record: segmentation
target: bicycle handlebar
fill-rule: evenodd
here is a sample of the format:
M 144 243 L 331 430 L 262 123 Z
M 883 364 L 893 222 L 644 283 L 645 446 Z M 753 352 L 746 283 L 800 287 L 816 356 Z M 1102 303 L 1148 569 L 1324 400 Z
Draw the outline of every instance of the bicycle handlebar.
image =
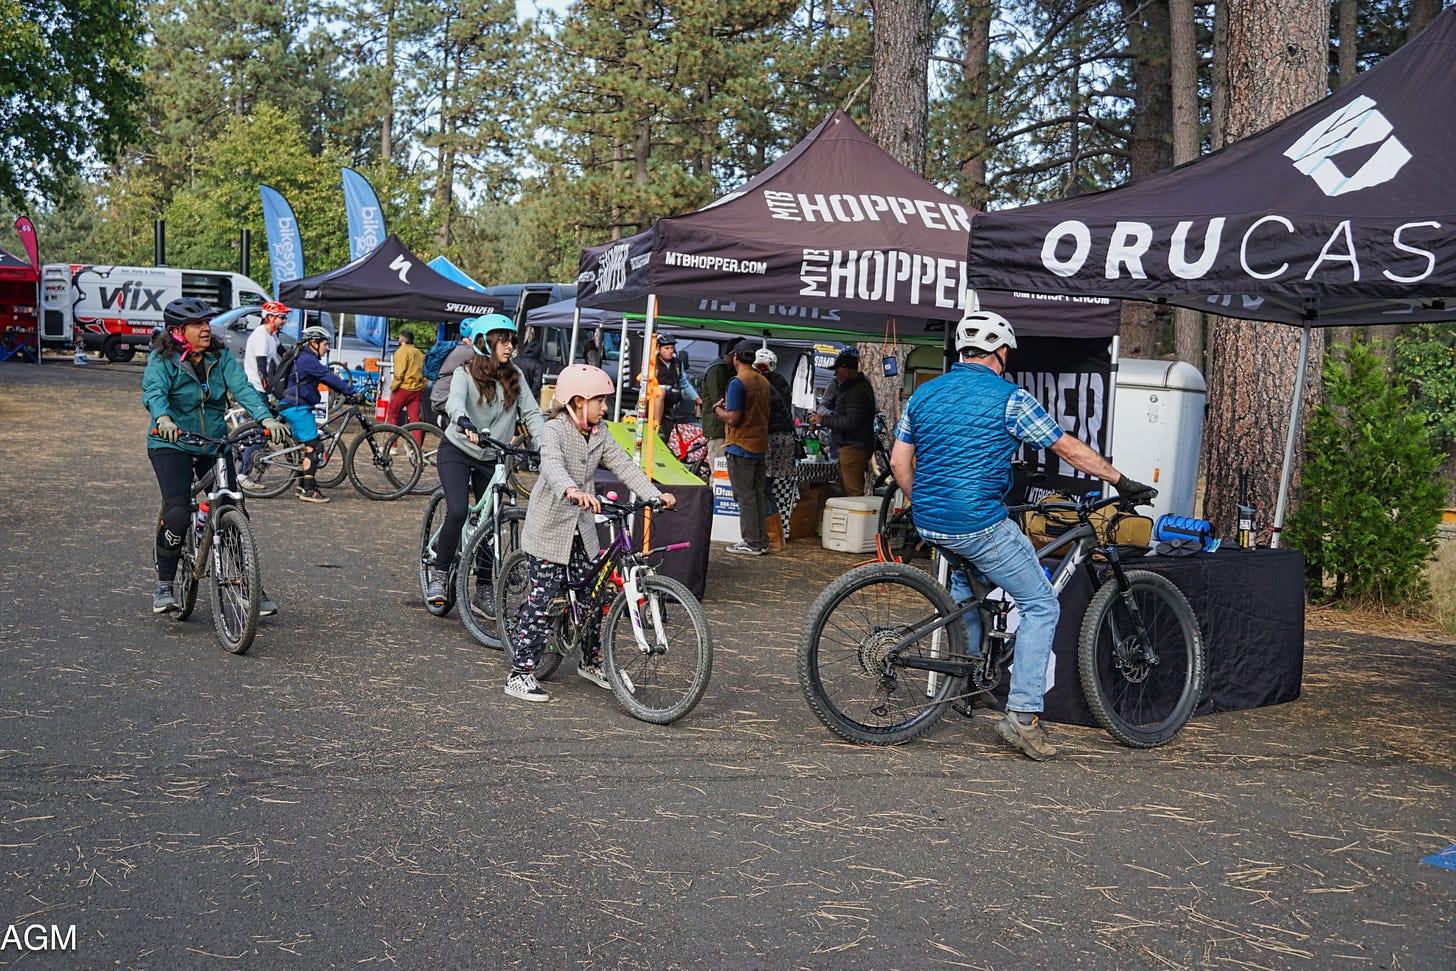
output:
M 259 427 L 244 430 L 238 433 L 220 438 L 215 438 L 187 430 L 179 430 L 178 442 L 193 445 L 215 445 L 227 447 L 245 447 L 259 441 L 266 440 L 271 437 L 266 429 Z M 157 434 L 154 426 L 148 433 L 152 435 Z
M 1140 505 L 1150 505 L 1157 494 L 1157 490 L 1126 496 L 1120 495 L 1104 498 L 1093 498 L 1097 493 L 1073 502 L 1055 501 L 1051 502 L 1045 501 L 1008 507 L 1008 513 L 1015 514 L 1027 512 L 1067 511 L 1080 514 L 1092 512 L 1116 504 L 1129 511 Z
M 669 511 L 667 507 L 663 505 L 660 498 L 644 499 L 639 499 L 629 503 L 624 503 L 611 498 L 598 496 L 602 513 L 611 515 L 624 516 L 630 516 L 641 510 L 650 508 L 654 511 Z

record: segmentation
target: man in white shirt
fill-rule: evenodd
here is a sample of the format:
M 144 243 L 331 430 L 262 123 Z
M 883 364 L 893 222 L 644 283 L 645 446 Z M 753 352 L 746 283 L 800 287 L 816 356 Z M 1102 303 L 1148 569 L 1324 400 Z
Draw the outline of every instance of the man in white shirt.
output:
M 266 380 L 269 371 L 278 358 L 278 334 L 290 310 L 278 301 L 269 301 L 262 304 L 263 322 L 251 332 L 245 346 L 243 364 L 247 380 L 267 401 Z M 254 455 L 260 446 L 255 445 L 244 449 L 240 470 L 241 483 L 250 489 L 254 484 L 249 478 Z
M 262 304 L 263 323 L 252 331 L 246 343 L 243 362 L 245 373 L 250 384 L 266 397 L 266 379 L 268 371 L 278 357 L 278 334 L 290 310 L 282 304 L 274 300 Z

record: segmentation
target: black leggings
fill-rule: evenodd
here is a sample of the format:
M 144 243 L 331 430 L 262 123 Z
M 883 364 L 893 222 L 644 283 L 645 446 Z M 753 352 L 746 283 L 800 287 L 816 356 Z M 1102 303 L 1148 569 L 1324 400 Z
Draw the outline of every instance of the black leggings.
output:
M 189 525 L 190 504 L 193 480 L 205 476 L 212 467 L 213 457 L 201 456 L 171 448 L 149 449 L 149 458 L 157 478 L 162 498 L 162 504 L 155 544 L 156 565 L 159 582 L 170 582 L 175 579 L 185 532 Z
M 480 460 L 468 455 L 447 439 L 441 439 L 436 455 L 438 473 L 445 495 L 446 513 L 436 547 L 436 567 L 443 571 L 448 570 L 458 550 L 460 532 L 466 519 L 472 493 L 479 499 L 495 470 L 495 462 Z

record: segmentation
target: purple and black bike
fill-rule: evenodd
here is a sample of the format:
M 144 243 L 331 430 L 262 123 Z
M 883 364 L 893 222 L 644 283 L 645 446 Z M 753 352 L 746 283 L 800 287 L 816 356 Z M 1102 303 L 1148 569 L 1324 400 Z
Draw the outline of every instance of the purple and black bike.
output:
M 581 576 L 568 567 L 564 601 L 552 606 L 550 635 L 534 674 L 541 681 L 551 676 L 566 655 L 579 650 L 590 629 L 589 620 L 606 612 L 601 625 L 602 664 L 614 695 L 631 716 L 653 724 L 669 724 L 688 714 L 704 695 L 712 668 L 712 645 L 705 616 L 698 600 L 677 580 L 658 574 L 642 553 L 634 549 L 629 525 L 634 514 L 643 509 L 663 510 L 655 499 L 621 503 L 611 494 L 601 498 L 601 512 L 612 538 Z M 504 560 L 496 579 L 497 616 L 502 644 L 512 641 L 529 590 L 526 552 L 517 549 Z M 689 542 L 661 547 L 653 552 L 668 552 L 689 547 Z

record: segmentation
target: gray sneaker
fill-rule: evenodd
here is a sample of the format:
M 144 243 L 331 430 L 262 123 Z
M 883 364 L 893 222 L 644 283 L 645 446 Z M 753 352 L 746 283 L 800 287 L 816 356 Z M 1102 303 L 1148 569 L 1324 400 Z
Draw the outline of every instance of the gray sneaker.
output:
M 159 582 L 154 592 L 153 609 L 154 614 L 163 614 L 173 612 L 180 608 L 174 592 L 174 584 L 170 582 Z
M 1045 761 L 1055 757 L 1057 750 L 1047 741 L 1046 732 L 1039 716 L 1035 716 L 1030 725 L 1023 725 L 1013 712 L 1008 711 L 997 724 L 997 730 L 1001 737 L 1031 759 L 1038 761 Z
M 549 702 L 552 696 L 542 688 L 532 672 L 513 672 L 508 677 L 504 690 L 506 695 L 530 702 Z
M 276 603 L 264 591 L 260 593 L 259 614 L 260 617 L 267 617 L 276 615 L 279 609 Z
M 493 616 L 495 611 L 493 591 L 489 585 L 479 585 L 471 598 L 471 607 L 478 613 L 487 617 Z
M 446 583 L 446 576 L 443 571 L 431 569 L 426 587 L 425 598 L 431 606 L 442 606 L 447 602 Z

